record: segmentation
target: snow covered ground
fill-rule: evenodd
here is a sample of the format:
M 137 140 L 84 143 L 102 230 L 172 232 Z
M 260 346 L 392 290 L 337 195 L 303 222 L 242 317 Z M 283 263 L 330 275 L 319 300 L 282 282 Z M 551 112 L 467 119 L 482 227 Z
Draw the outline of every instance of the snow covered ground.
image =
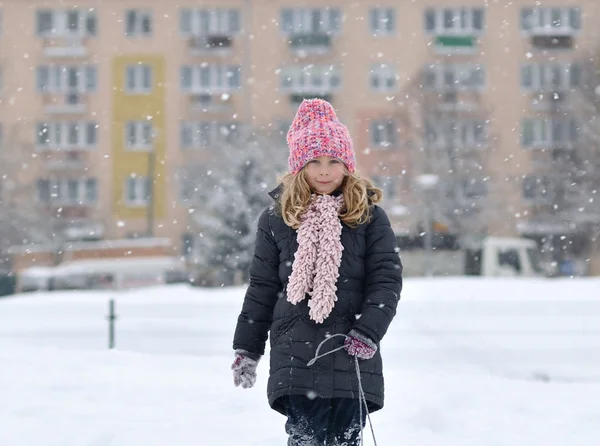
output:
M 245 445 L 277 446 L 286 444 L 284 418 L 269 409 L 266 400 L 267 359 L 260 364 L 258 385 L 252 390 L 234 389 L 229 368 L 232 359 L 231 338 L 245 289 L 202 290 L 180 285 L 118 293 L 102 292 L 42 293 L 0 299 L 0 446 L 152 446 Z M 426 446 L 515 446 L 528 445 L 593 446 L 600 433 L 600 279 L 560 280 L 455 279 L 407 279 L 397 317 L 382 345 L 386 378 L 386 408 L 372 416 L 379 446 L 413 445 Z M 117 350 L 107 350 L 108 298 L 117 299 Z M 366 444 L 373 444 L 368 434 Z

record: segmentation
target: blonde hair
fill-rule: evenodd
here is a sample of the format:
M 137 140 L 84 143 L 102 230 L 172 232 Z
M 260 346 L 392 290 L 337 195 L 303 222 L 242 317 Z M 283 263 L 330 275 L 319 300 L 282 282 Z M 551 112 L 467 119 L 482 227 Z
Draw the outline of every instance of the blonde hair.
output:
M 383 197 L 382 190 L 373 185 L 371 181 L 357 172 L 351 173 L 347 171 L 341 186 L 344 199 L 344 205 L 339 215 L 342 222 L 351 227 L 356 227 L 368 221 L 370 217 L 370 205 L 380 202 Z M 294 229 L 299 229 L 301 217 L 310 202 L 313 193 L 306 179 L 306 172 L 304 168 L 297 174 L 287 173 L 280 177 L 279 182 L 283 183 L 283 190 L 280 196 L 279 209 L 286 225 Z

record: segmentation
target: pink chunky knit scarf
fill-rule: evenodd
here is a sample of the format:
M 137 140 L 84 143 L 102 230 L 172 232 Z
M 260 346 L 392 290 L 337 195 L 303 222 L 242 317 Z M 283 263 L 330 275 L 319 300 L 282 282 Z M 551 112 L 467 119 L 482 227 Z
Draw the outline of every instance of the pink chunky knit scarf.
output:
M 337 299 L 336 293 L 337 289 L 336 284 L 338 278 L 343 248 L 341 241 L 342 224 L 339 218 L 339 211 L 343 203 L 343 194 L 336 197 L 329 195 L 313 195 L 311 202 L 302 217 L 297 236 L 298 246 L 292 267 L 292 272 L 287 287 L 288 301 L 295 305 L 301 302 L 308 293 L 310 297 L 308 304 L 310 318 L 321 324 L 330 314 Z

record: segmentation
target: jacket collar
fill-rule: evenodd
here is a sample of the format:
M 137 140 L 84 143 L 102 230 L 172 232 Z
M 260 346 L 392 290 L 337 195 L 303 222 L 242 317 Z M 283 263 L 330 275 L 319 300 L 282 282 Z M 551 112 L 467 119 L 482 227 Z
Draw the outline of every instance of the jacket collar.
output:
M 277 187 L 268 193 L 271 198 L 276 201 L 279 199 L 283 190 L 283 183 L 279 183 Z

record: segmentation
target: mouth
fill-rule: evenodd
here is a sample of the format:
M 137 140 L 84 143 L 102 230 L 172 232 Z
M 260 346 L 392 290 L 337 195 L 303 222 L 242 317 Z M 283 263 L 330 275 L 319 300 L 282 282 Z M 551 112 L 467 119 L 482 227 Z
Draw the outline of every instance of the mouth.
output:
M 330 182 L 332 181 L 327 181 L 325 182 L 321 181 L 317 181 L 317 183 L 324 185 L 332 183 Z

